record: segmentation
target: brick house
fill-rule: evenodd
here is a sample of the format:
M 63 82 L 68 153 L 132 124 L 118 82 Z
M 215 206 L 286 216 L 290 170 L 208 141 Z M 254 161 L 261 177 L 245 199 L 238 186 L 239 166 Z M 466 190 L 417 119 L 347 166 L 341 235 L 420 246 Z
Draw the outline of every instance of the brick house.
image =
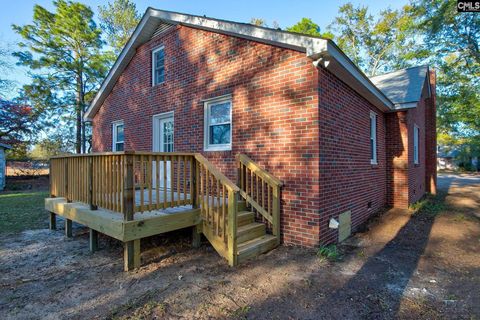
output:
M 236 181 L 235 154 L 246 154 L 283 182 L 281 193 L 281 234 L 283 243 L 311 246 L 343 239 L 342 230 L 354 230 L 382 208 L 389 206 L 404 208 L 418 200 L 427 192 L 435 193 L 436 175 L 435 73 L 426 66 L 411 68 L 369 78 L 330 40 L 234 22 L 159 10 L 149 8 L 105 80 L 84 117 L 93 123 L 93 152 L 127 150 L 200 152 L 232 181 Z

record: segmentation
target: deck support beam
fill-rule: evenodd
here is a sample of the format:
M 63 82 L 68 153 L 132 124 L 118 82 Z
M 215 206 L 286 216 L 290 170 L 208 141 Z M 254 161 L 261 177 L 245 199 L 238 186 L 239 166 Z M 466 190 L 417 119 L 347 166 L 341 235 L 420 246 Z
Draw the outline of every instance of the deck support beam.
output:
M 129 242 L 124 242 L 124 271 L 130 271 L 132 270 L 140 267 L 140 239 L 135 239 L 137 240 L 127 241 Z
M 198 225 L 193 227 L 192 234 L 192 247 L 195 248 L 199 248 L 201 244 L 201 224 Z
M 67 238 L 71 238 L 73 237 L 72 232 L 72 220 L 68 219 L 65 219 L 65 235 Z
M 52 212 L 49 212 L 49 229 L 52 230 L 56 230 L 56 214 Z
M 95 230 L 90 228 L 89 231 L 89 249 L 92 253 L 98 250 L 98 232 Z

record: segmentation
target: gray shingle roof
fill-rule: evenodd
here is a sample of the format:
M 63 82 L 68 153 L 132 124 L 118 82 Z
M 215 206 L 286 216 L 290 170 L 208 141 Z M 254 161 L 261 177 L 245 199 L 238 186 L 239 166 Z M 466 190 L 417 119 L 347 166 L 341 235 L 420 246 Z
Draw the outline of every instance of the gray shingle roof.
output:
M 385 74 L 372 77 L 370 79 L 374 85 L 382 91 L 395 105 L 396 109 L 412 107 L 415 107 L 417 102 L 420 100 L 425 80 L 428 74 L 428 66 L 419 66 L 400 70 L 399 70 Z

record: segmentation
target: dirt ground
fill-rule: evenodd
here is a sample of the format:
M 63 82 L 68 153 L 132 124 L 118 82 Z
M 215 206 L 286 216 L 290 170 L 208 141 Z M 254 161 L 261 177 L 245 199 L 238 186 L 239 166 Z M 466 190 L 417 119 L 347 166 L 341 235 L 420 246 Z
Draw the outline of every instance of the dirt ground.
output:
M 74 239 L 65 239 L 62 231 L 36 230 L 0 237 L 0 319 L 100 319 L 107 318 L 166 319 L 172 318 L 199 319 L 233 318 L 246 319 L 359 319 L 413 318 L 422 319 L 480 319 L 480 177 L 455 176 L 439 178 L 442 191 L 436 200 L 427 204 L 419 213 L 391 210 L 374 220 L 365 231 L 349 239 L 340 249 L 342 255 L 339 261 L 332 262 L 319 258 L 314 250 L 283 246 L 253 261 L 231 269 L 206 242 L 198 250 L 190 247 L 190 232 L 184 232 L 155 237 L 142 242 L 143 268 L 129 273 L 122 272 L 122 248 L 117 241 L 102 237 L 100 243 L 101 250 L 93 254 L 88 251 L 87 229 L 76 227 Z

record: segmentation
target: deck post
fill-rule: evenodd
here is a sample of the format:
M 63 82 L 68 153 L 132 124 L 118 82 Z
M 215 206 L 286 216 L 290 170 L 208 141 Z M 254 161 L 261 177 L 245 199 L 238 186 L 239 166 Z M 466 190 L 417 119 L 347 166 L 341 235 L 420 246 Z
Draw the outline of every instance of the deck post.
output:
M 68 168 L 68 164 L 69 158 L 65 158 L 65 166 L 64 171 L 65 173 L 64 177 L 65 187 L 65 195 L 67 202 L 71 202 L 71 200 L 69 196 L 68 179 L 69 173 Z
M 72 220 L 68 219 L 65 219 L 65 235 L 67 238 L 71 238 L 72 236 Z
M 89 231 L 89 249 L 92 253 L 98 250 L 98 232 L 95 230 L 90 228 Z
M 130 221 L 134 220 L 134 210 L 135 206 L 134 201 L 134 160 L 135 154 L 125 154 L 125 175 L 124 179 L 123 202 L 123 212 L 125 221 Z M 129 271 L 140 267 L 140 239 L 124 242 L 124 270 Z
M 199 208 L 198 199 L 197 180 L 198 175 L 199 177 L 197 161 L 195 157 L 196 156 L 192 156 L 191 165 L 191 173 L 192 193 L 192 208 Z
M 90 207 L 90 210 L 97 210 L 98 208 L 97 206 L 93 204 L 93 157 L 91 156 L 89 156 L 88 167 L 88 189 L 89 193 L 88 194 L 88 203 Z
M 49 212 L 50 217 L 49 222 L 49 229 L 52 230 L 56 230 L 56 214 L 52 212 Z
M 201 245 L 201 229 L 202 225 L 200 222 L 199 224 L 193 227 L 192 230 L 192 247 L 195 248 L 199 248 Z

